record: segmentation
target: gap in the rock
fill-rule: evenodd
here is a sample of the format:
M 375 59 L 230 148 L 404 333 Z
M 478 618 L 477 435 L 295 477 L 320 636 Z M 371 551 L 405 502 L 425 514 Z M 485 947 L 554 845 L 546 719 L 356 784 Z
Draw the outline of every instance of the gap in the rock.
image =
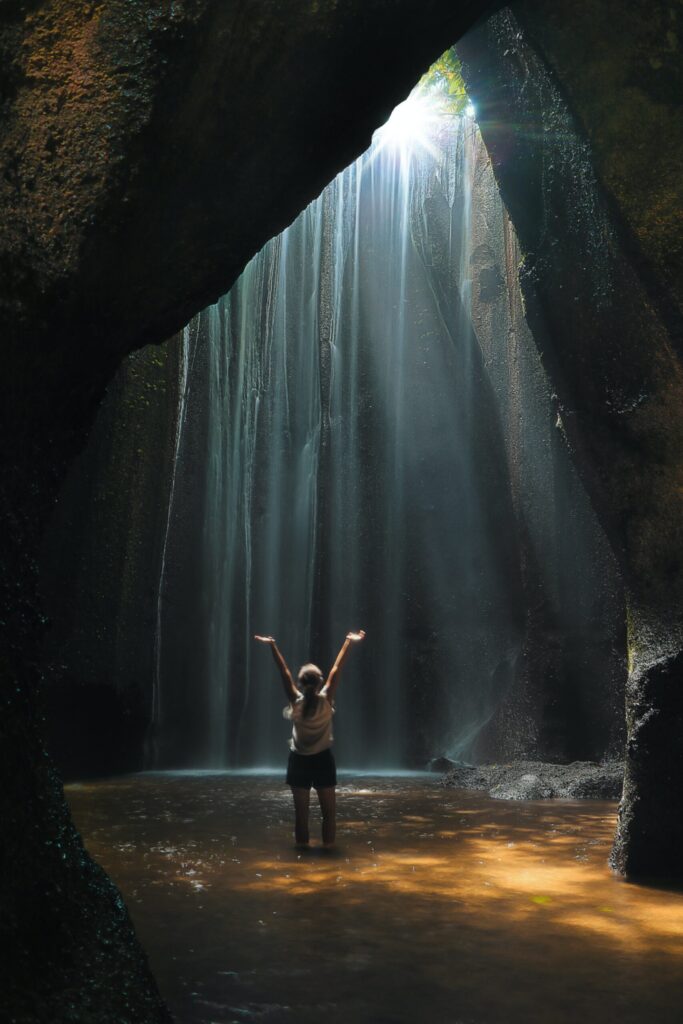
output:
M 614 609 L 605 607 L 604 542 L 552 419 L 549 387 L 524 318 L 517 276 L 520 254 L 477 126 L 474 109 L 456 88 L 446 58 L 376 134 L 370 149 L 337 177 L 285 232 L 263 247 L 228 295 L 193 320 L 182 336 L 173 465 L 156 606 L 155 677 L 147 767 L 255 767 L 281 764 L 286 745 L 279 686 L 267 653 L 252 642 L 254 632 L 274 634 L 293 669 L 312 659 L 326 672 L 347 629 L 366 628 L 367 641 L 344 669 L 335 734 L 340 765 L 389 770 L 419 767 L 442 755 L 457 760 L 506 755 L 532 747 L 567 759 L 604 756 L 619 729 L 605 693 L 614 677 Z M 525 689 L 549 706 L 530 716 L 500 719 L 499 710 L 511 691 Z M 549 694 L 533 693 L 541 679 Z

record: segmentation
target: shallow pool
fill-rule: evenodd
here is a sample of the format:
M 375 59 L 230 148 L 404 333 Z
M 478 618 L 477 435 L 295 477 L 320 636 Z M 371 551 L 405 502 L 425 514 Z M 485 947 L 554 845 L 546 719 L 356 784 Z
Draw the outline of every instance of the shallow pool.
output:
M 362 1024 L 590 1024 L 600 1022 L 679 1024 L 683 1019 L 683 893 L 628 884 L 612 876 L 606 864 L 616 813 L 615 803 L 505 803 L 467 792 L 440 789 L 433 777 L 342 777 L 338 792 L 338 850 L 332 855 L 317 848 L 301 853 L 292 846 L 291 795 L 277 775 L 144 774 L 65 787 L 69 803 L 88 848 L 120 887 L 165 999 L 180 1024 L 355 1022 Z M 314 809 L 312 836 L 319 836 L 319 813 Z

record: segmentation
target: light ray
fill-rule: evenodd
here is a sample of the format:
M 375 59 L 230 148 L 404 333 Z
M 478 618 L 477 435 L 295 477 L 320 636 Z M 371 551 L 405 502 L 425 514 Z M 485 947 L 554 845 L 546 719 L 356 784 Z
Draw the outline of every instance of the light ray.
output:
M 387 122 L 376 131 L 373 140 L 373 159 L 386 149 L 398 152 L 402 158 L 409 156 L 411 151 L 421 150 L 426 152 L 436 159 L 441 153 L 434 141 L 436 130 L 443 113 L 436 102 L 430 96 L 415 90 L 407 99 L 394 108 Z

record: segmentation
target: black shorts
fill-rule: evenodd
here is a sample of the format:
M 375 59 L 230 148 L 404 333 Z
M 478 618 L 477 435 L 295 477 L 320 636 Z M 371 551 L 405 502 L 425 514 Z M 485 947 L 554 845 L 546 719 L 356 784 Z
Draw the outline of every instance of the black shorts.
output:
M 293 787 L 310 789 L 311 787 L 318 789 L 337 786 L 335 759 L 330 748 L 316 754 L 306 755 L 290 752 L 287 771 L 286 783 Z

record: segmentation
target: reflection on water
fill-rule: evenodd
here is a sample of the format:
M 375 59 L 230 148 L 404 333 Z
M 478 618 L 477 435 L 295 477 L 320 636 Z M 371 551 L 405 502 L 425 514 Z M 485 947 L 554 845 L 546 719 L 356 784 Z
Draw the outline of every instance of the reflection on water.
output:
M 67 787 L 67 796 L 88 848 L 121 888 L 163 994 L 180 1024 L 227 1024 L 234 1021 L 263 1021 L 267 1024 L 356 1021 L 366 1024 L 530 1024 L 570 1024 L 617 1019 L 623 1024 L 680 1024 L 683 1002 L 683 894 L 630 885 L 611 876 L 606 865 L 616 809 L 615 803 L 503 803 L 470 793 L 439 789 L 431 778 L 346 777 L 339 788 L 339 849 L 331 855 L 319 849 L 301 853 L 291 846 L 291 797 L 279 776 L 149 775 Z

